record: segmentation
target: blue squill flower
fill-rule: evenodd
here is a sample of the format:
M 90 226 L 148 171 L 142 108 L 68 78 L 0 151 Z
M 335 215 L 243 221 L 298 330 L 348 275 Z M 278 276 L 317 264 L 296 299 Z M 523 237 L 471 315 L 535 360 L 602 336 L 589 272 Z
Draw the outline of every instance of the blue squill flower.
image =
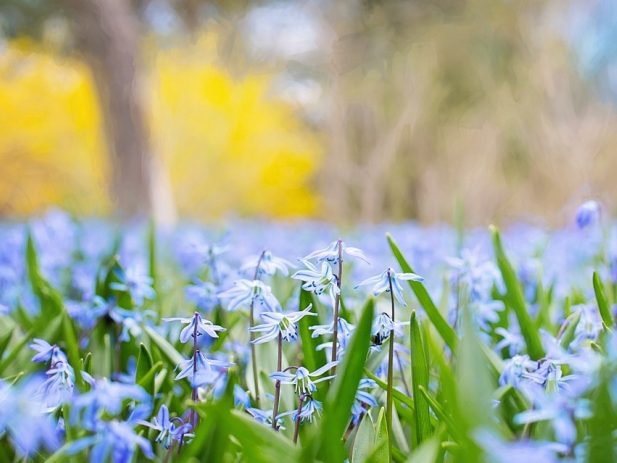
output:
M 422 277 L 414 273 L 397 273 L 392 269 L 390 268 L 379 274 L 369 278 L 356 285 L 355 288 L 363 286 L 372 286 L 372 292 L 375 297 L 385 292 L 390 292 L 390 286 L 396 300 L 403 306 L 407 305 L 403 296 L 403 291 L 400 282 L 409 280 L 414 281 L 423 281 Z
M 41 380 L 36 377 L 31 377 L 14 386 L 0 380 L 0 433 L 8 435 L 19 455 L 24 456 L 30 455 L 42 448 L 52 451 L 60 445 L 60 441 L 56 422 L 51 414 L 43 413 L 46 407 L 42 400 L 40 392 L 42 385 Z
M 302 288 L 307 291 L 315 293 L 317 295 L 328 293 L 333 303 L 336 296 L 340 291 L 337 285 L 337 278 L 333 273 L 331 265 L 324 261 L 319 269 L 308 260 L 300 260 L 307 267 L 305 269 L 297 271 L 291 278 L 303 281 Z
M 111 382 L 104 378 L 96 380 L 91 390 L 74 398 L 72 405 L 72 421 L 76 422 L 80 419 L 83 428 L 91 430 L 95 429 L 101 415 L 117 416 L 123 409 L 124 402 L 129 400 L 141 403 L 149 403 L 150 397 L 148 393 L 142 388 L 135 384 L 125 384 L 117 382 Z
M 377 386 L 376 382 L 370 379 L 364 378 L 360 381 L 352 407 L 352 422 L 355 424 L 359 423 L 362 416 L 366 413 L 368 408 L 377 407 L 377 401 L 373 395 L 367 390 L 373 389 Z
M 129 293 L 137 306 L 141 306 L 145 299 L 151 300 L 155 298 L 156 294 L 152 286 L 153 282 L 152 278 L 144 273 L 137 267 L 129 267 L 128 269 L 115 272 L 120 281 L 111 283 L 110 287 L 117 291 Z
M 254 418 L 258 423 L 271 427 L 272 423 L 272 418 L 273 410 L 264 410 L 252 407 L 246 409 L 246 412 Z M 283 422 L 279 415 L 277 418 L 277 429 L 286 429 L 282 425 Z
M 584 229 L 595 224 L 599 222 L 601 214 L 601 206 L 597 201 L 591 200 L 582 204 L 578 209 L 576 215 L 576 223 L 579 229 Z
M 318 262 L 322 262 L 325 261 L 332 265 L 335 265 L 339 263 L 339 241 L 332 241 L 326 248 L 312 252 L 303 258 L 303 260 L 310 260 L 314 259 Z M 369 262 L 363 251 L 358 248 L 347 246 L 344 242 L 340 241 L 341 253 L 344 257 L 346 255 L 363 261 L 368 264 Z
M 165 448 L 169 449 L 174 440 L 180 442 L 185 438 L 191 436 L 187 435 L 191 432 L 192 427 L 190 423 L 184 423 L 181 418 L 171 418 L 167 406 L 163 404 L 160 408 L 157 416 L 153 418 L 152 422 L 143 421 L 139 421 L 139 424 L 146 426 L 159 432 L 155 440 L 158 443 L 162 443 Z
M 262 282 L 257 280 L 248 280 L 242 279 L 235 282 L 233 287 L 217 295 L 223 299 L 230 299 L 227 308 L 230 311 L 234 311 L 242 307 L 249 307 L 252 303 L 256 303 L 261 307 L 269 311 L 279 311 L 281 308 L 280 304 L 276 298 L 272 293 L 271 288 Z
M 71 443 L 69 447 L 66 451 L 68 455 L 73 455 L 87 448 L 91 447 L 90 454 L 90 463 L 102 463 L 110 460 L 114 463 L 130 463 L 134 460 L 135 452 L 139 447 L 145 457 L 149 459 L 155 458 L 150 442 L 145 438 L 135 433 L 134 428 L 137 422 L 113 420 L 97 422 L 93 435 L 79 439 Z
M 208 281 L 203 281 L 196 278 L 193 283 L 185 288 L 185 292 L 186 298 L 198 308 L 206 312 L 211 311 L 219 302 L 216 285 Z
M 247 391 L 237 384 L 234 384 L 234 406 L 241 409 L 247 409 L 251 407 L 251 400 L 249 395 Z
M 66 354 L 56 345 L 52 345 L 42 339 L 35 338 L 29 347 L 38 353 L 32 357 L 32 362 L 54 364 L 58 362 L 67 362 Z
M 176 381 L 184 378 L 188 378 L 194 388 L 214 383 L 224 370 L 234 365 L 231 362 L 215 359 L 207 358 L 201 351 L 197 350 L 193 356 L 181 362 L 178 366 L 180 372 L 175 378 Z
M 319 377 L 336 366 L 338 362 L 330 362 L 320 368 L 312 372 L 303 367 L 296 368 L 294 373 L 283 371 L 270 374 L 270 378 L 275 381 L 278 381 L 282 384 L 294 385 L 295 392 L 299 395 L 307 394 L 311 394 L 316 391 L 317 387 L 314 384 L 332 379 L 335 376 L 324 376 L 320 378 Z
M 197 336 L 206 335 L 214 338 L 218 338 L 217 332 L 226 330 L 222 326 L 216 325 L 209 321 L 201 317 L 202 316 L 196 311 L 193 316 L 188 318 L 182 318 L 178 317 L 174 318 L 164 318 L 163 320 L 167 322 L 174 322 L 178 321 L 187 325 L 180 333 L 180 342 L 185 343 L 196 334 Z M 193 342 L 197 342 L 195 338 Z
M 311 312 L 312 303 L 307 308 L 301 311 L 284 313 L 280 312 L 264 312 L 259 315 L 266 323 L 249 328 L 251 332 L 265 333 L 251 342 L 255 344 L 259 344 L 267 342 L 276 338 L 280 334 L 284 341 L 293 342 L 298 336 L 297 322 L 305 316 L 316 316 L 317 314 Z
M 323 408 L 322 403 L 311 396 L 307 396 L 304 401 L 301 408 L 299 414 L 297 409 L 291 410 L 287 412 L 282 413 L 278 415 L 277 419 L 282 418 L 286 416 L 290 416 L 295 423 L 298 419 L 302 422 L 306 421 L 311 422 L 315 419 L 316 416 L 319 417 Z
M 241 267 L 241 271 L 250 273 L 252 278 L 256 272 L 256 277 L 259 278 L 265 275 L 271 276 L 278 272 L 283 276 L 287 276 L 290 268 L 294 267 L 291 263 L 285 259 L 274 256 L 271 252 L 266 250 L 260 255 L 249 258 Z

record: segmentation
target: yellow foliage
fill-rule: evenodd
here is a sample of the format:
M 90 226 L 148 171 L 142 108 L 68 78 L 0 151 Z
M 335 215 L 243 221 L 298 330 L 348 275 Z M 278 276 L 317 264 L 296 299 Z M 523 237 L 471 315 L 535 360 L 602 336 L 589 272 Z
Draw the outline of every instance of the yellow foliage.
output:
M 247 215 L 282 217 L 313 215 L 318 205 L 310 184 L 320 153 L 318 140 L 297 118 L 291 107 L 269 96 L 272 77 L 264 74 L 249 74 L 236 80 L 215 61 L 214 36 L 210 35 L 192 45 L 155 51 L 148 73 L 146 93 L 149 98 L 152 149 L 163 159 L 169 173 L 180 215 L 207 218 L 221 217 L 231 212 Z M 10 43 L 5 53 L 0 56 L 0 107 L 3 111 L 0 131 L 0 213 L 15 215 L 31 214 L 56 203 L 76 213 L 105 213 L 110 207 L 105 183 L 107 169 L 101 123 L 94 90 L 87 68 L 82 63 L 16 43 Z

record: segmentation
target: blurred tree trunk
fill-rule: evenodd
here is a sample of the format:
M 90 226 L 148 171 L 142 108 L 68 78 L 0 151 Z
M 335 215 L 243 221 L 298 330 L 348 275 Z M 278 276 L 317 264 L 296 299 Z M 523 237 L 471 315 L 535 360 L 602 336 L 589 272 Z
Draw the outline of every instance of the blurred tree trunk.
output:
M 139 25 L 129 0 L 63 0 L 69 9 L 77 45 L 89 63 L 95 83 L 104 120 L 111 173 L 110 190 L 119 214 L 124 218 L 153 215 L 160 220 L 173 220 L 173 205 L 169 185 L 165 180 L 162 168 L 151 155 L 142 99 L 140 92 L 142 77 L 140 72 Z

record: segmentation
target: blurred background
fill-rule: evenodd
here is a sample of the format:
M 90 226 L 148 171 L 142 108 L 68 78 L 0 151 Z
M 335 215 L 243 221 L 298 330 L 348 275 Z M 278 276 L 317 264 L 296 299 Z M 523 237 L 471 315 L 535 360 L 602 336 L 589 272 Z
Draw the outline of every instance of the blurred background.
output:
M 415 219 L 425 223 L 459 220 L 473 226 L 491 221 L 538 220 L 550 224 L 560 224 L 566 210 L 593 196 L 611 207 L 617 192 L 617 3 L 613 0 L 306 0 L 302 1 L 110 0 L 0 0 L 0 218 L 21 218 L 57 206 L 81 216 L 150 216 L 167 223 L 183 218 L 211 221 L 229 217 L 325 219 L 344 224 Z

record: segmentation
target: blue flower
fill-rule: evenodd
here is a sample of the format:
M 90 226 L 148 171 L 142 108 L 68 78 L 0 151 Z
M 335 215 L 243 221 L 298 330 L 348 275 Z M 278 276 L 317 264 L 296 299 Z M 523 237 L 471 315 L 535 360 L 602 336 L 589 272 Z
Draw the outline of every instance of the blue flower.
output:
M 601 206 L 597 201 L 591 200 L 582 204 L 578 209 L 576 215 L 576 223 L 579 229 L 583 229 L 593 225 L 599 222 L 601 214 Z
M 155 298 L 156 294 L 152 286 L 153 282 L 152 278 L 142 272 L 140 268 L 136 267 L 131 267 L 123 271 L 119 271 L 115 274 L 119 277 L 120 281 L 111 283 L 110 287 L 115 290 L 129 293 L 136 305 L 141 306 L 145 299 L 151 300 Z
M 241 409 L 247 409 L 251 407 L 251 400 L 249 395 L 247 391 L 237 384 L 234 384 L 234 406 Z
M 152 423 L 145 421 L 139 421 L 139 424 L 146 426 L 159 432 L 159 433 L 155 440 L 158 443 L 163 443 L 163 446 L 167 449 L 169 448 L 174 440 L 181 442 L 186 437 L 191 437 L 187 435 L 191 431 L 192 427 L 190 423 L 185 423 L 179 418 L 171 418 L 167 406 L 163 404 L 160 408 L 157 416 L 153 418 Z
M 297 322 L 305 316 L 316 316 L 317 314 L 311 312 L 312 307 L 311 303 L 305 310 L 285 313 L 279 312 L 264 312 L 259 315 L 266 323 L 249 328 L 251 332 L 266 333 L 251 342 L 257 344 L 265 343 L 276 338 L 280 334 L 284 340 L 291 342 L 295 340 L 298 336 Z
M 287 260 L 274 256 L 271 252 L 266 250 L 260 256 L 254 256 L 247 260 L 241 268 L 241 271 L 246 272 L 255 272 L 257 278 L 266 275 L 272 276 L 277 272 L 284 276 L 288 276 L 289 268 L 294 266 Z
M 66 356 L 57 345 L 52 345 L 42 339 L 35 338 L 29 347 L 37 352 L 32 358 L 33 362 L 54 364 L 58 362 L 67 362 Z
M 252 407 L 246 409 L 246 412 L 254 418 L 257 422 L 268 426 L 269 428 L 272 424 L 272 418 L 273 410 L 264 410 Z M 282 425 L 282 420 L 279 415 L 277 418 L 277 429 L 286 429 Z
M 180 334 L 180 342 L 185 343 L 196 334 L 199 336 L 204 334 L 214 338 L 218 338 L 217 331 L 225 331 L 225 328 L 214 324 L 208 320 L 202 318 L 198 312 L 195 312 L 193 316 L 189 318 L 164 318 L 163 321 L 170 322 L 178 321 L 184 324 L 189 325 L 183 328 Z
M 292 421 L 297 421 L 298 419 L 302 422 L 306 421 L 311 422 L 314 420 L 315 416 L 320 416 L 323 407 L 321 402 L 315 399 L 311 395 L 305 398 L 299 413 L 297 409 L 291 410 L 287 412 L 282 413 L 278 415 L 277 419 L 287 416 L 291 415 Z
M 211 282 L 195 279 L 193 284 L 189 285 L 185 288 L 185 294 L 188 300 L 194 303 L 201 310 L 208 312 L 214 308 L 219 303 L 218 299 L 216 286 Z
M 81 424 L 85 429 L 94 430 L 102 414 L 117 416 L 122 410 L 124 401 L 130 400 L 142 403 L 149 403 L 150 397 L 143 388 L 135 384 L 126 384 L 115 382 L 111 382 L 104 378 L 96 380 L 91 390 L 74 398 L 72 405 L 72 420 L 75 421 L 81 417 Z
M 422 277 L 413 273 L 397 273 L 392 269 L 390 268 L 382 273 L 369 278 L 356 285 L 355 288 L 363 286 L 373 286 L 372 291 L 373 295 L 377 296 L 385 292 L 390 292 L 390 286 L 396 300 L 403 306 L 407 305 L 403 296 L 403 291 L 400 282 L 404 280 L 419 281 L 423 281 Z
M 227 310 L 234 311 L 242 307 L 249 307 L 252 303 L 257 302 L 261 307 L 265 308 L 269 311 L 279 311 L 281 308 L 280 304 L 276 298 L 272 293 L 271 288 L 262 282 L 257 280 L 248 280 L 242 279 L 235 282 L 232 288 L 219 294 L 220 299 L 230 299 Z
M 370 379 L 364 378 L 360 381 L 352 407 L 352 423 L 358 424 L 362 416 L 366 413 L 368 408 L 375 407 L 378 405 L 374 396 L 366 390 L 377 388 L 376 382 Z
M 41 380 L 36 377 L 30 377 L 16 386 L 12 386 L 0 380 L 0 433 L 6 433 L 14 444 L 16 451 L 23 456 L 31 455 L 42 447 L 52 451 L 60 445 L 60 441 L 57 429 L 57 423 L 50 414 L 44 413 L 45 405 L 42 400 L 43 398 L 40 393 L 42 386 Z
M 316 378 L 322 375 L 337 365 L 338 362 L 330 362 L 313 372 L 309 372 L 306 368 L 302 367 L 297 368 L 293 374 L 285 371 L 277 372 L 270 374 L 270 378 L 275 381 L 278 381 L 282 384 L 294 385 L 295 392 L 299 395 L 307 394 L 311 394 L 317 390 L 315 384 L 332 379 L 335 376 L 325 376 L 314 380 L 311 378 Z
M 232 366 L 232 363 L 221 360 L 207 358 L 201 351 L 197 350 L 194 355 L 180 363 L 177 367 L 181 370 L 175 379 L 178 380 L 185 378 L 190 378 L 191 386 L 198 387 L 215 382 L 224 370 Z
M 155 458 L 152 450 L 150 442 L 145 438 L 135 433 L 134 426 L 137 422 L 113 420 L 108 421 L 99 421 L 94 430 L 95 434 L 77 440 L 72 443 L 67 451 L 68 455 L 73 455 L 88 447 L 92 447 L 90 451 L 90 463 L 104 463 L 110 459 L 114 463 L 131 463 L 134 458 L 135 452 L 137 448 L 141 449 L 145 457 L 149 459 Z
M 339 263 L 339 241 L 332 241 L 326 248 L 315 251 L 304 257 L 304 260 L 309 260 L 314 259 L 318 262 L 322 262 L 325 261 L 332 265 L 335 265 Z M 356 258 L 365 262 L 365 263 L 369 263 L 369 261 L 363 252 L 363 251 L 358 248 L 347 246 L 344 242 L 340 241 L 341 250 L 341 254 Z
M 333 302 L 336 296 L 340 291 L 337 285 L 337 277 L 333 274 L 332 267 L 326 262 L 322 262 L 320 270 L 308 260 L 300 260 L 307 268 L 296 272 L 291 278 L 300 280 L 304 282 L 302 286 L 303 289 L 314 293 L 320 295 L 327 292 Z

